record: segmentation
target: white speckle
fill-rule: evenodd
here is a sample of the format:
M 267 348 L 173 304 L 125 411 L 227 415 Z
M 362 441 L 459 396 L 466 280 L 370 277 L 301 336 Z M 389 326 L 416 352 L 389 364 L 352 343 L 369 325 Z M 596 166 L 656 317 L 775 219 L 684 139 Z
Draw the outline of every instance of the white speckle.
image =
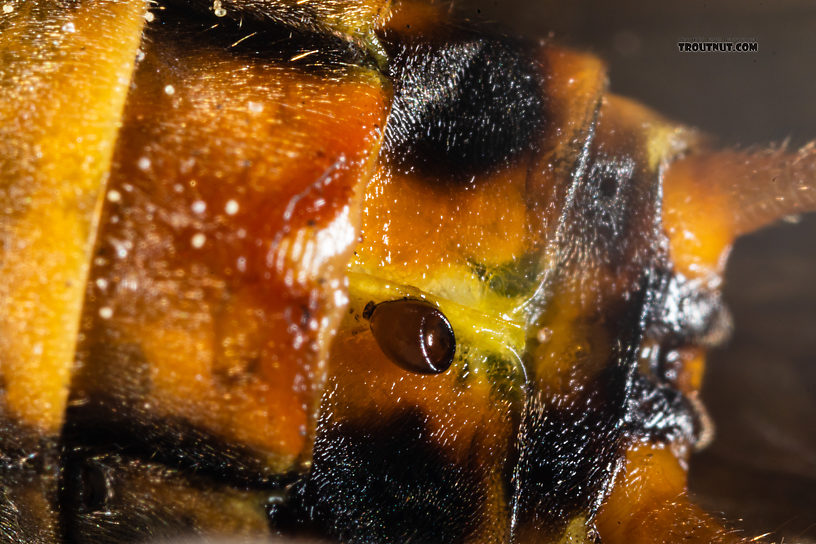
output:
M 543 327 L 538 331 L 537 335 L 537 339 L 539 343 L 543 344 L 548 342 L 552 337 L 553 333 L 552 329 L 547 327 Z
M 132 243 L 129 243 L 127 240 L 123 241 L 114 238 L 110 238 L 109 241 L 110 245 L 114 248 L 117 258 L 125 258 L 128 254 L 128 249 L 132 248 Z
M 190 173 L 192 169 L 196 162 L 196 159 L 192 157 L 181 160 L 180 167 L 180 171 L 182 174 L 186 174 Z
M 180 184 L 176 183 L 178 184 L 174 184 L 173 188 L 176 193 L 182 193 L 184 188 L 182 184 Z
M 106 279 L 102 278 L 98 278 L 95 283 L 99 289 L 106 289 L 108 285 L 108 281 Z
M 121 194 L 116 190 L 110 190 L 107 194 L 107 200 L 111 202 L 120 202 L 121 200 Z
M 242 272 L 242 273 L 246 271 L 246 258 L 244 257 L 239 257 L 236 264 L 238 271 Z
M 140 159 L 139 157 L 137 164 L 138 168 L 144 171 L 149 169 L 151 165 L 151 162 L 149 158 L 145 157 L 141 157 Z
M 138 290 L 139 284 L 138 280 L 135 277 L 131 276 L 123 279 L 121 283 L 122 287 L 129 290 L 134 291 Z
M 76 30 L 75 26 L 73 22 L 66 22 L 61 28 L 63 32 L 72 33 L 76 32 Z
M 202 248 L 206 241 L 206 236 L 201 233 L 197 233 L 191 237 L 191 243 L 192 246 L 197 249 Z
M 138 49 L 136 55 L 135 60 L 138 62 L 143 61 L 145 57 L 145 52 L 140 49 Z
M 149 11 L 145 13 L 144 18 L 148 23 L 154 21 L 155 17 L 153 13 Z
M 104 319 L 108 319 L 112 317 L 113 316 L 113 312 L 112 308 L 105 306 L 106 307 L 101 307 L 99 310 L 99 316 Z
M 255 113 L 259 113 L 263 112 L 265 106 L 261 103 L 251 101 L 249 102 L 248 103 L 248 108 L 250 112 Z
M 347 304 L 349 300 L 345 293 L 339 289 L 334 292 L 334 302 L 337 307 L 342 307 Z M 311 330 L 316 330 L 317 326 L 317 322 L 318 321 L 314 320 L 314 328 Z M 310 321 L 310 325 L 312 324 Z
M 238 202 L 232 199 L 228 201 L 227 202 L 225 206 L 225 212 L 229 215 L 234 215 L 238 212 L 239 208 L 239 206 Z
M 43 352 L 43 343 L 39 342 L 35 344 L 34 345 L 32 350 L 34 355 L 41 355 Z
M 192 203 L 191 207 L 192 211 L 197 214 L 203 214 L 206 210 L 206 204 L 203 200 L 198 200 Z
M 245 229 L 241 228 L 236 231 L 236 234 L 239 239 L 243 239 L 246 237 L 247 233 Z
M 169 84 L 164 87 L 164 93 L 170 96 L 174 95 L 175 91 L 174 87 L 170 84 Z
M 7 13 L 5 14 L 11 13 L 14 11 L 14 7 L 12 3 L 7 3 L 3 5 L 2 9 L 3 13 Z
M 221 0 L 214 0 L 213 5 L 213 11 L 216 17 L 224 17 L 226 14 L 226 10 L 222 7 Z

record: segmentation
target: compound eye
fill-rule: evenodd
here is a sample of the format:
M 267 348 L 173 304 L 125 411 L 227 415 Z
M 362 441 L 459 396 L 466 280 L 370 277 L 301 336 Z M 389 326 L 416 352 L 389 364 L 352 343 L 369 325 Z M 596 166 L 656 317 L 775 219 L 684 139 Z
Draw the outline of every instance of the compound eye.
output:
M 370 327 L 375 339 L 382 350 L 395 364 L 408 371 L 423 374 L 438 374 L 447 370 L 453 361 L 456 345 L 454 333 L 449 321 L 439 309 L 426 302 L 415 300 L 399 300 L 384 302 L 376 305 L 370 315 Z

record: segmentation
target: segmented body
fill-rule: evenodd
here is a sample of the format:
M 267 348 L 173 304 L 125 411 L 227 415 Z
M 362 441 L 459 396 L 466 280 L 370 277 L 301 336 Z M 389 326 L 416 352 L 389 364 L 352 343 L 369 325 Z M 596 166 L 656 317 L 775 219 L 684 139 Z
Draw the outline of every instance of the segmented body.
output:
M 354 0 L 318 3 L 275 0 L 270 2 L 168 3 L 153 11 L 144 31 L 139 3 L 37 4 L 14 11 L 4 21 L 2 91 L 20 105 L 57 92 L 56 117 L 69 106 L 68 81 L 90 71 L 75 95 L 97 108 L 79 114 L 65 134 L 26 129 L 27 115 L 3 108 L 6 131 L 3 232 L 4 323 L 4 495 L 0 507 L 10 540 L 114 542 L 197 534 L 315 536 L 352 543 L 618 541 L 654 538 L 733 542 L 735 538 L 685 498 L 683 461 L 707 435 L 697 398 L 703 348 L 722 338 L 727 326 L 717 287 L 722 242 L 741 228 L 715 216 L 686 225 L 692 206 L 680 198 L 699 180 L 679 168 L 666 188 L 664 169 L 700 148 L 696 134 L 606 90 L 606 73 L 598 59 L 550 43 L 509 38 L 489 29 L 449 21 L 441 6 Z M 88 41 L 112 67 L 82 61 Z M 33 123 L 52 129 L 64 123 L 46 112 Z M 694 246 L 684 234 L 705 232 Z M 85 161 L 86 139 L 96 155 Z

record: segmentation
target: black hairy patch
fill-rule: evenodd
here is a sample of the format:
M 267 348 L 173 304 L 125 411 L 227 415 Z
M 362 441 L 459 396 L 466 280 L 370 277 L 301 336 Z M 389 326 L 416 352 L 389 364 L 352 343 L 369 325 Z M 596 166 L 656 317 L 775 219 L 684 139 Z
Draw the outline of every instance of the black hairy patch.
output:
M 351 544 L 371 544 L 387 542 L 414 543 L 454 543 L 464 541 L 476 528 L 479 518 L 479 506 L 484 500 L 484 485 L 474 469 L 451 462 L 433 441 L 418 408 L 387 419 L 375 414 L 364 414 L 358 421 L 323 425 L 314 447 L 314 465 L 308 478 L 294 494 L 289 509 L 296 509 L 303 523 L 321 528 L 323 533 Z
M 397 45 L 387 74 L 393 81 L 395 93 L 392 109 L 385 134 L 386 159 L 401 172 L 412 172 L 439 181 L 469 181 L 473 176 L 498 170 L 525 153 L 535 149 L 546 122 L 540 62 L 533 57 L 532 48 L 524 43 L 494 37 L 466 36 L 445 41 L 414 41 Z
M 182 420 L 151 415 L 110 399 L 95 398 L 69 408 L 62 438 L 67 449 L 76 448 L 95 453 L 115 452 L 137 458 L 161 463 L 167 466 L 210 477 L 231 485 L 247 488 L 262 488 L 290 481 L 293 475 L 273 474 L 263 455 L 249 447 L 230 443 Z
M 630 386 L 631 355 L 618 354 L 611 357 L 608 366 L 597 379 L 586 385 L 584 391 L 566 403 L 546 401 L 537 396 L 532 396 L 525 407 L 522 422 L 519 461 L 514 475 L 515 501 L 513 508 L 517 514 L 519 523 L 532 525 L 543 535 L 556 538 L 573 517 L 596 509 L 614 469 L 624 435 L 621 426 L 625 416 Z
M 634 382 L 626 419 L 629 433 L 638 438 L 647 438 L 653 441 L 676 442 L 689 446 L 697 443 L 705 430 L 703 415 L 699 413 L 696 406 L 678 390 L 666 384 L 659 384 L 642 375 L 637 375 Z
M 53 510 L 56 502 L 58 465 L 52 465 L 43 471 L 29 465 L 26 458 L 21 458 L 16 466 L 7 464 L 0 465 L 0 543 L 37 543 L 56 542 L 55 526 L 57 520 Z M 29 453 L 30 458 L 39 455 L 39 453 Z
M 706 346 L 715 346 L 726 340 L 730 334 L 732 325 L 730 315 L 722 300 L 720 291 L 707 288 L 703 282 L 688 279 L 669 270 L 662 270 L 661 280 L 657 293 L 656 303 L 649 318 L 649 327 L 651 335 L 660 339 L 668 348 L 691 344 Z
M 573 207 L 573 215 L 569 223 L 571 242 L 585 254 L 583 258 L 593 265 L 606 267 L 613 274 L 618 274 L 623 270 L 640 270 L 652 259 L 655 224 L 657 220 L 658 184 L 657 174 L 637 167 L 637 158 L 633 150 L 621 149 L 608 150 L 593 148 L 585 174 L 576 188 Z
M 167 45 L 166 36 L 172 36 L 172 43 L 184 51 L 199 51 L 213 54 L 213 62 L 217 62 L 220 55 L 226 54 L 249 63 L 263 63 L 290 66 L 301 70 L 306 73 L 329 76 L 338 71 L 346 70 L 349 65 L 374 66 L 375 61 L 368 52 L 355 43 L 328 33 L 312 32 L 312 28 L 293 28 L 284 22 L 264 17 L 239 17 L 237 21 L 229 17 L 217 17 L 208 11 L 213 2 L 200 3 L 183 0 L 173 0 L 164 3 L 163 9 L 155 11 L 155 21 L 148 26 L 146 35 L 148 41 L 161 41 Z M 250 15 L 257 10 L 239 11 Z
M 13 416 L 7 413 L 4 407 L 0 406 L 0 543 L 34 542 L 56 542 L 54 530 L 56 519 L 54 512 L 57 489 L 57 477 L 59 470 L 58 445 L 55 437 L 43 435 L 41 431 L 15 422 Z
M 513 478 L 514 498 L 513 510 L 519 525 L 533 528 L 547 539 L 558 540 L 567 524 L 576 516 L 595 513 L 604 496 L 627 436 L 624 424 L 632 404 L 633 384 L 636 378 L 636 358 L 643 335 L 643 317 L 652 304 L 649 279 L 644 279 L 639 290 L 631 294 L 628 302 L 608 303 L 603 318 L 610 337 L 616 339 L 608 345 L 608 353 L 598 373 L 588 378 L 577 374 L 573 381 L 578 387 L 566 394 L 545 395 L 540 392 L 529 396 L 523 413 L 519 445 L 519 458 Z M 580 368 L 580 363 L 576 362 L 572 368 Z
M 267 490 L 243 490 L 230 487 L 223 482 L 144 460 L 111 453 L 93 454 L 80 447 L 65 451 L 60 489 L 60 514 L 63 533 L 67 542 L 78 543 L 175 542 L 183 537 L 238 533 L 268 536 L 264 506 Z M 221 517 L 223 511 L 229 512 L 229 516 Z

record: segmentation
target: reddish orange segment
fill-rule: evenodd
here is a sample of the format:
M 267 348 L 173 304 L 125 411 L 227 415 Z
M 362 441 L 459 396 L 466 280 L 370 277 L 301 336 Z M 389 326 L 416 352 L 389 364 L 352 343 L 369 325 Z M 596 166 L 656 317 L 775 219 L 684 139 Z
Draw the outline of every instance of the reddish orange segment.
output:
M 128 102 L 106 202 L 83 321 L 85 338 L 75 398 L 100 398 L 138 412 L 185 421 L 228 442 L 246 445 L 258 451 L 274 470 L 284 471 L 309 458 L 317 404 L 325 377 L 325 359 L 334 328 L 346 303 L 345 265 L 356 239 L 359 197 L 378 150 L 388 101 L 379 78 L 360 68 L 312 74 L 264 60 L 252 62 L 220 53 L 188 55 L 183 44 L 159 41 L 146 52 Z
M 547 93 L 546 125 L 540 136 L 541 155 L 520 156 L 498 171 L 477 176 L 469 183 L 428 179 L 416 174 L 405 174 L 393 169 L 384 161 L 368 186 L 364 198 L 361 240 L 350 269 L 419 288 L 424 291 L 488 313 L 510 315 L 517 310 L 523 298 L 532 294 L 532 285 L 543 268 L 551 266 L 543 252 L 554 234 L 574 159 L 576 142 L 586 137 L 606 81 L 602 64 L 596 58 L 544 45 L 536 54 L 536 70 L 540 72 L 542 91 Z M 485 275 L 497 274 L 497 268 L 512 271 L 524 285 L 509 296 L 499 298 L 485 289 Z M 408 2 L 391 22 L 410 16 L 418 7 Z
M 498 264 L 519 257 L 525 251 L 528 225 L 525 202 L 525 166 L 482 180 L 464 192 L 461 187 L 430 183 L 426 180 L 394 173 L 381 169 L 367 188 L 363 211 L 362 242 L 357 249 L 357 256 L 351 268 L 419 287 L 429 286 L 445 277 L 452 279 L 463 270 L 466 275 L 469 263 Z M 465 301 L 466 293 L 459 297 L 449 293 L 450 298 Z M 446 281 L 453 288 L 459 287 L 452 281 Z
M 480 368 L 476 356 L 466 360 L 461 356 L 471 348 L 478 351 L 479 346 L 459 343 L 460 356 L 451 368 L 437 376 L 409 373 L 384 355 L 360 314 L 360 304 L 351 303 L 354 313 L 347 316 L 333 345 L 331 356 L 331 378 L 322 409 L 324 415 L 323 432 L 338 441 L 343 438 L 332 433 L 344 426 L 365 432 L 385 426 L 408 440 L 418 439 L 413 421 L 421 422 L 422 430 L 419 436 L 445 453 L 440 462 L 451 465 L 465 467 L 479 478 L 479 495 L 473 497 L 473 518 L 479 520 L 466 543 L 501 542 L 509 528 L 509 489 L 504 477 L 507 467 L 505 455 L 511 448 L 516 435 L 521 406 L 518 391 L 511 391 L 506 375 L 499 379 L 485 379 L 484 371 L 493 372 L 498 378 L 501 370 Z M 396 453 L 382 451 L 383 457 Z
M 48 493 L 17 493 L 37 511 L 49 511 L 59 469 L 77 494 L 60 492 L 60 528 L 73 535 L 71 516 L 93 533 L 127 525 L 114 516 L 162 503 L 152 521 L 260 532 L 294 521 L 343 540 L 390 541 L 423 540 L 417 531 L 462 542 L 564 542 L 592 540 L 598 503 L 597 527 L 606 542 L 735 541 L 686 497 L 683 458 L 699 440 L 696 406 L 706 325 L 676 311 L 691 295 L 665 293 L 679 276 L 705 277 L 715 290 L 729 242 L 746 228 L 721 213 L 729 191 L 708 189 L 705 178 L 735 166 L 743 174 L 757 163 L 706 158 L 670 168 L 661 193 L 662 170 L 695 142 L 692 136 L 632 102 L 606 94 L 603 65 L 587 55 L 440 24 L 446 6 L 406 0 L 391 19 L 389 0 L 271 0 L 259 3 L 219 0 L 200 3 L 197 17 L 212 17 L 213 26 L 177 25 L 185 10 L 163 3 L 148 37 L 124 116 L 96 103 L 68 121 L 91 130 L 64 128 L 56 120 L 72 103 L 36 112 L 0 105 L 13 130 L 1 173 L 11 172 L 1 232 L 20 247 L 4 248 L 0 304 L 11 324 L 0 332 L 0 377 L 11 383 L 4 400 L 16 417 L 54 434 L 60 426 L 77 319 L 81 316 L 79 361 L 63 436 L 67 460 L 45 467 Z M 80 96 L 121 108 L 141 5 L 112 2 L 130 15 L 126 44 L 99 81 L 79 82 Z M 438 313 L 447 335 L 439 357 L 428 357 L 428 335 L 398 314 L 383 331 L 361 308 L 406 298 Z M 18 32 L 8 34 L 45 75 L 55 69 L 58 90 L 84 73 L 57 49 L 20 46 Z M 439 101 L 440 111 L 395 129 L 405 132 L 376 162 L 394 84 L 393 120 Z M 45 102 L 50 84 L 20 70 L 0 74 L 0 98 L 24 96 L 17 79 L 30 84 L 33 101 Z M 42 23 L 50 35 L 92 34 L 88 20 L 59 17 Z M 797 193 L 814 194 L 800 179 L 816 168 L 812 153 L 805 153 L 793 179 Z M 261 495 L 294 472 L 298 479 L 273 506 Z M 219 492 L 195 473 L 207 472 L 212 484 L 263 486 L 261 493 Z M 677 357 L 653 358 L 632 369 L 648 343 Z M 65 39 L 64 50 L 86 62 L 81 40 Z M 89 262 L 93 265 L 83 314 L 78 312 Z M 95 255 L 90 251 L 103 195 L 104 206 Z M 706 299 L 688 313 L 713 312 L 718 302 Z M 93 478 L 84 469 L 102 459 L 110 465 Z M 441 94 L 402 91 L 432 88 L 441 79 Z M 116 157 L 110 167 L 113 135 L 119 128 Z M 441 123 L 453 132 L 426 135 Z M 429 70 L 426 59 L 451 58 Z M 627 446 L 626 468 L 613 479 Z M 49 532 L 57 531 L 56 518 L 47 512 Z M 29 28 L 16 14 L 12 30 Z M 486 146 L 459 146 L 470 137 Z M 648 441 L 671 441 L 672 451 Z M 477 124 L 456 124 L 472 114 Z

